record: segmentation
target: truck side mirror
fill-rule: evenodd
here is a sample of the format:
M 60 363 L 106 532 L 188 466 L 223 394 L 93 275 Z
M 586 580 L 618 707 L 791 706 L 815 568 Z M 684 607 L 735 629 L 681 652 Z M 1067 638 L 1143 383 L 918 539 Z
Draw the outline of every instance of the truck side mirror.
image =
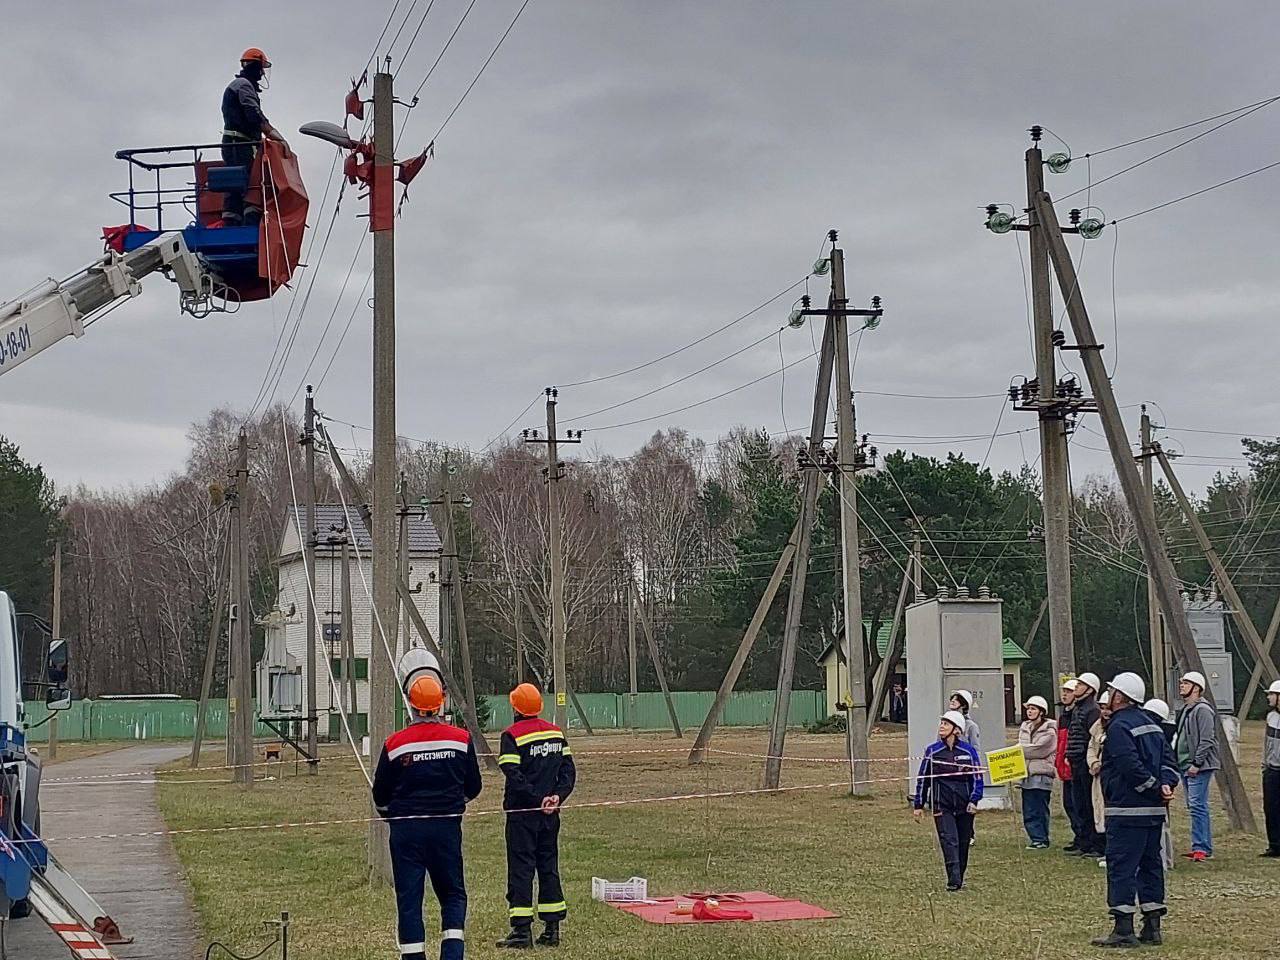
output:
M 56 712 L 66 710 L 70 708 L 72 700 L 71 692 L 68 688 L 55 686 L 48 689 L 46 695 L 46 706 L 49 712 Z
M 66 639 L 50 639 L 47 660 L 47 677 L 50 684 L 56 688 L 66 684 L 69 673 L 69 648 Z

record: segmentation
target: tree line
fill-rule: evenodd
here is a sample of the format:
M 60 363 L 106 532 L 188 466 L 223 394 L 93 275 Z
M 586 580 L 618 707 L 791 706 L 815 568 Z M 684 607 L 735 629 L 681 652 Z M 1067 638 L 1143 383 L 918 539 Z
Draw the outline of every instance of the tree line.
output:
M 260 616 L 276 600 L 277 554 L 285 519 L 304 478 L 301 425 L 293 412 L 279 406 L 247 420 L 228 409 L 217 409 L 190 429 L 183 468 L 163 481 L 130 490 L 57 489 L 43 471 L 0 437 L 0 581 L 20 610 L 49 617 L 53 543 L 63 542 L 63 634 L 72 639 L 77 694 L 197 693 L 228 529 L 225 491 L 236 434 L 243 425 L 250 439 L 251 495 L 245 503 L 253 613 Z M 569 674 L 576 690 L 623 691 L 628 684 L 627 596 L 632 589 L 653 625 L 674 688 L 714 689 L 761 596 L 798 514 L 801 443 L 741 426 L 711 443 L 677 428 L 661 429 L 629 457 L 582 450 L 558 484 L 563 506 Z M 883 454 L 858 480 L 865 641 L 892 617 L 914 536 L 919 532 L 924 589 L 985 586 L 1003 599 L 1005 636 L 1031 647 L 1023 687 L 1049 690 L 1047 624 L 1027 641 L 1045 593 L 1039 478 L 1031 467 L 997 473 L 955 452 L 936 459 L 899 450 Z M 544 638 L 550 595 L 544 449 L 514 438 L 476 452 L 402 440 L 398 457 L 412 501 L 438 498 L 448 466 L 477 685 L 482 692 L 505 690 L 512 681 L 517 629 L 539 673 L 550 673 Z M 1131 519 L 1112 476 L 1089 476 L 1073 490 L 1073 595 L 1077 661 L 1100 673 L 1149 663 L 1144 567 Z M 1196 501 L 1196 511 L 1224 557 L 1256 623 L 1266 626 L 1280 593 L 1280 441 L 1243 440 L 1245 467 L 1217 474 Z M 797 687 L 820 687 L 819 655 L 842 632 L 838 491 L 823 483 L 814 533 L 796 673 Z M 1176 566 L 1189 591 L 1209 586 L 1209 569 L 1167 487 L 1157 484 L 1155 508 Z M 786 602 L 775 600 L 739 687 L 767 690 L 776 680 Z M 29 665 L 45 640 L 37 620 L 23 617 L 20 626 Z M 338 502 L 335 477 L 320 452 L 317 501 Z M 339 451 L 363 484 L 368 481 L 368 456 L 351 448 Z M 1243 687 L 1252 661 L 1237 654 L 1236 685 Z M 655 687 L 653 669 L 641 653 L 641 687 Z M 868 643 L 868 670 L 875 670 L 878 652 Z

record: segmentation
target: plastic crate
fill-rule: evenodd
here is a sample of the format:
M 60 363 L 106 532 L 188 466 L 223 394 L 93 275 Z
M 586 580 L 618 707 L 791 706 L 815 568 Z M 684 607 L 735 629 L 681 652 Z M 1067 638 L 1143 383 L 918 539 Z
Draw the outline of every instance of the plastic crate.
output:
M 647 879 L 640 877 L 633 877 L 626 881 L 614 882 L 598 877 L 592 877 L 592 899 L 599 901 L 640 901 L 647 900 Z

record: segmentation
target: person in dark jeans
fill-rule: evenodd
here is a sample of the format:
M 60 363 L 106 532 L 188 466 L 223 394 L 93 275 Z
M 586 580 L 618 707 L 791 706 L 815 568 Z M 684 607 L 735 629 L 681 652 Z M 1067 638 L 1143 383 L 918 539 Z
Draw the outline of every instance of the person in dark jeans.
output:
M 1071 772 L 1070 765 L 1065 756 L 1071 719 L 1074 713 L 1075 690 L 1076 678 L 1068 678 L 1062 684 L 1060 694 L 1061 713 L 1058 722 L 1058 744 L 1054 762 L 1055 770 L 1058 778 L 1062 783 L 1062 806 L 1072 833 L 1072 840 L 1062 848 L 1065 852 L 1074 853 L 1079 850 L 1080 833 L 1071 785 Z
M 1048 849 L 1050 845 L 1050 801 L 1053 782 L 1055 778 L 1053 762 L 1057 746 L 1057 721 L 1048 715 L 1048 704 L 1042 696 L 1031 696 L 1024 706 L 1026 718 L 1019 730 L 1019 743 L 1022 747 L 1027 764 L 1028 775 L 1021 783 L 1024 828 L 1028 837 L 1028 849 Z
M 1275 681 L 1268 687 L 1267 698 L 1269 709 L 1266 719 L 1263 762 L 1263 800 L 1268 847 L 1260 856 L 1268 858 L 1280 858 L 1280 681 Z
M 1071 775 L 1070 785 L 1077 822 L 1077 855 L 1099 857 L 1105 856 L 1105 838 L 1096 830 L 1093 790 L 1093 776 L 1089 769 L 1087 755 L 1093 725 L 1100 719 L 1102 713 L 1096 699 L 1100 682 L 1096 675 L 1086 672 L 1076 680 L 1076 698 L 1068 732 L 1065 757 L 1070 765 Z
M 261 49 L 251 46 L 241 56 L 241 70 L 224 91 L 221 107 L 223 119 L 221 154 L 225 165 L 252 168 L 262 137 L 267 136 L 287 144 L 284 138 L 262 113 L 260 95 L 263 81 L 272 64 Z M 246 208 L 245 191 L 238 190 L 225 193 L 223 208 L 223 224 L 233 226 L 257 223 L 263 212 L 256 208 Z
M 932 813 L 946 869 L 948 893 L 963 889 L 969 858 L 974 818 L 983 793 L 982 768 L 976 751 L 961 738 L 966 718 L 958 711 L 949 711 L 940 718 L 937 741 L 927 748 L 918 771 L 913 807 L 915 820 L 921 821 L 926 805 Z

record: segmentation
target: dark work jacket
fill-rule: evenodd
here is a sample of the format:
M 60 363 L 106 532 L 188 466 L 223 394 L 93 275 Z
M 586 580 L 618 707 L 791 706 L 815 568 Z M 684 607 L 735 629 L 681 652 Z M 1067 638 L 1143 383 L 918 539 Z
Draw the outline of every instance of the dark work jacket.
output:
M 1180 777 L 1174 756 L 1161 724 L 1148 713 L 1138 707 L 1127 707 L 1114 713 L 1106 726 L 1106 742 L 1102 757 L 1101 781 L 1107 828 L 1148 827 L 1163 823 L 1166 815 L 1166 805 L 1161 793 L 1161 785 L 1175 787 Z
M 1093 724 L 1100 718 L 1100 709 L 1095 696 L 1091 695 L 1088 699 L 1078 700 L 1073 703 L 1068 733 L 1065 757 L 1073 767 L 1082 767 L 1087 765 L 1086 756 Z
M 242 73 L 232 80 L 224 92 L 221 105 L 224 129 L 233 131 L 253 140 L 258 140 L 269 122 L 262 112 L 259 87 Z
M 957 739 L 954 747 L 948 747 L 945 741 L 937 740 L 927 748 L 919 768 L 913 806 L 917 809 L 928 807 L 933 813 L 964 813 L 970 803 L 976 804 L 982 799 L 984 785 L 981 762 L 975 749 L 962 739 Z
M 576 784 L 576 770 L 571 750 L 562 731 L 552 723 L 536 717 L 519 717 L 501 736 L 499 765 L 506 778 L 503 806 L 506 811 L 538 809 L 546 796 L 559 795 L 561 803 L 567 799 Z
M 434 719 L 415 721 L 388 738 L 379 757 L 372 788 L 374 803 L 380 814 L 389 818 L 434 815 L 461 815 L 468 801 L 480 794 L 482 784 L 476 752 L 468 731 Z

